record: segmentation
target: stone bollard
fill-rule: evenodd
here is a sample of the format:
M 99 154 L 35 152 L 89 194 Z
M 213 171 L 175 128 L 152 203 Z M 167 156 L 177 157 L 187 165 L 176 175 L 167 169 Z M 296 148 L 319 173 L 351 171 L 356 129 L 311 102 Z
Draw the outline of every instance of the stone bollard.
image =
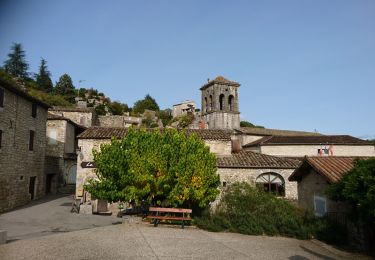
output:
M 4 230 L 0 230 L 0 245 L 3 244 L 5 244 L 7 240 L 7 231 Z

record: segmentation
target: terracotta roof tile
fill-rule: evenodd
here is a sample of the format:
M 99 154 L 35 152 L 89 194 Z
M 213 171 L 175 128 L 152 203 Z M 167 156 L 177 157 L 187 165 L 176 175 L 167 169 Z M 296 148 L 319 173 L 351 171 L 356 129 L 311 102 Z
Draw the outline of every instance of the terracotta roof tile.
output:
M 217 161 L 217 166 L 220 168 L 278 168 L 293 169 L 299 166 L 300 161 L 286 158 L 267 155 L 248 151 L 241 151 L 241 152 L 233 154 L 227 157 L 219 157 Z
M 121 138 L 127 135 L 128 128 L 102 127 L 91 127 L 78 136 L 78 138 L 83 139 L 111 139 L 112 137 Z M 187 130 L 180 130 L 182 131 L 186 131 L 187 134 L 195 134 L 199 137 L 204 140 L 214 140 L 231 141 L 231 131 L 220 130 L 200 129 L 189 129 Z
M 360 139 L 352 136 L 346 135 L 322 135 L 320 136 L 267 136 L 255 141 L 248 144 L 244 145 L 244 147 L 251 147 L 265 145 L 290 145 L 311 144 L 320 144 L 353 145 L 371 145 L 371 142 Z
M 311 168 L 324 177 L 331 183 L 339 181 L 342 177 L 342 176 L 353 168 L 355 160 L 360 159 L 365 159 L 365 157 L 354 157 L 332 156 L 311 156 L 313 157 L 306 156 L 303 161 L 301 165 L 295 170 L 289 178 L 290 181 L 296 181 L 300 180 L 302 176 L 309 173 L 309 169 Z

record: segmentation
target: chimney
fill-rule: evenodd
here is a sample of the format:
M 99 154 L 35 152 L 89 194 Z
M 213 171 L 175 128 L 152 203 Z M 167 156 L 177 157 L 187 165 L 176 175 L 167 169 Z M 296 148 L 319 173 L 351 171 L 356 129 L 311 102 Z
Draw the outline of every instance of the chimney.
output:
M 231 140 L 232 148 L 232 153 L 239 153 L 242 149 L 242 147 L 240 141 L 237 139 L 233 139 Z

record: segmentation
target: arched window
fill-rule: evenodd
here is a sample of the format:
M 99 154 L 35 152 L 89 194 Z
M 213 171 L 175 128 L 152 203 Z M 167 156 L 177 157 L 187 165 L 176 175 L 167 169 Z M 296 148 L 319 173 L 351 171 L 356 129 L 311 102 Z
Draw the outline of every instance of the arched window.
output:
M 276 173 L 268 172 L 270 173 L 264 173 L 258 176 L 256 180 L 256 186 L 261 189 L 267 192 L 273 193 L 278 196 L 284 196 L 285 194 L 285 182 L 283 178 L 283 177 Z
M 228 102 L 229 110 L 232 111 L 234 110 L 234 106 L 233 101 L 234 98 L 233 95 L 230 95 L 228 98 Z
M 224 109 L 224 94 L 221 94 L 219 97 L 219 107 L 220 105 L 219 109 L 222 110 Z
M 204 112 L 207 112 L 208 110 L 208 106 L 207 97 L 205 97 L 204 100 L 204 104 L 203 109 L 205 109 Z
M 212 95 L 210 95 L 210 111 L 214 110 L 213 109 L 213 104 Z

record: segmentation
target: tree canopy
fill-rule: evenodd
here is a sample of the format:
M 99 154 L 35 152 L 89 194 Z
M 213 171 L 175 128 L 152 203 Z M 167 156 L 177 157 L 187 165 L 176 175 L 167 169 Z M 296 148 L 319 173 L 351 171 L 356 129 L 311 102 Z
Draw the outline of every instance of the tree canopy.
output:
M 156 111 L 159 111 L 159 106 L 155 100 L 156 99 L 152 98 L 149 94 L 147 94 L 144 99 L 136 101 L 134 104 L 133 109 L 132 111 L 135 113 L 142 113 L 146 110 L 145 109 Z
M 264 126 L 256 125 L 252 124 L 251 122 L 245 121 L 240 121 L 240 127 L 249 127 L 260 128 L 264 128 Z
M 27 71 L 29 66 L 26 61 L 25 58 L 25 53 L 20 43 L 14 43 L 12 47 L 11 48 L 11 53 L 8 54 L 8 58 L 4 63 L 4 69 L 5 71 L 13 76 L 18 77 L 23 79 L 27 79 L 28 77 L 28 73 Z
M 67 74 L 63 74 L 59 79 L 59 80 L 56 84 L 55 89 L 54 89 L 56 94 L 62 95 L 66 97 L 67 100 L 73 103 L 74 101 L 75 94 L 75 90 L 71 77 Z
M 51 75 L 47 68 L 47 64 L 46 60 L 42 58 L 41 61 L 40 67 L 39 68 L 39 72 L 36 76 L 36 82 L 40 89 L 48 93 L 51 93 L 53 89 L 53 85 L 52 81 L 50 77 Z
M 167 129 L 160 131 L 134 130 L 130 128 L 126 137 L 121 140 L 113 139 L 110 144 L 101 145 L 100 151 L 93 151 L 95 161 L 97 168 L 97 179 L 90 180 L 85 187 L 94 197 L 114 201 L 120 200 L 125 201 L 132 200 L 139 201 L 144 199 L 153 204 L 175 206 L 183 206 L 192 207 L 198 205 L 204 208 L 209 202 L 214 201 L 219 192 L 217 188 L 220 183 L 219 177 L 216 173 L 216 156 L 209 152 L 209 148 L 195 135 L 187 135 L 183 132 L 179 132 L 174 129 Z

